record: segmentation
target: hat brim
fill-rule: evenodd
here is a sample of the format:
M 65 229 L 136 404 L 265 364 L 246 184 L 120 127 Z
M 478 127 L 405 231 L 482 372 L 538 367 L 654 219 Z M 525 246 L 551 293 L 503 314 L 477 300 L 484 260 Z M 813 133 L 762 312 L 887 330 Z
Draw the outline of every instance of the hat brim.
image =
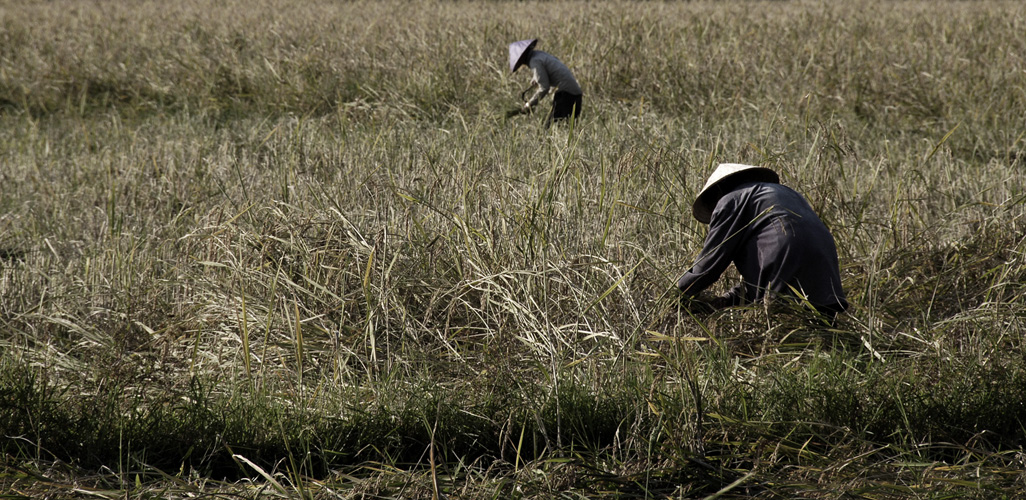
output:
M 514 56 L 516 57 L 511 57 L 511 63 L 510 70 L 513 74 L 521 65 L 525 64 L 527 56 L 537 43 L 538 39 L 531 39 L 517 42 L 514 42 L 511 47 L 511 53 L 515 50 L 520 52 Z
M 697 197 L 692 207 L 692 213 L 695 219 L 704 224 L 709 224 L 713 212 L 721 194 L 720 190 L 716 188 L 730 184 L 738 184 L 746 182 L 758 182 L 779 183 L 779 175 L 771 169 L 763 167 L 753 167 L 737 171 L 729 174 L 704 187 Z

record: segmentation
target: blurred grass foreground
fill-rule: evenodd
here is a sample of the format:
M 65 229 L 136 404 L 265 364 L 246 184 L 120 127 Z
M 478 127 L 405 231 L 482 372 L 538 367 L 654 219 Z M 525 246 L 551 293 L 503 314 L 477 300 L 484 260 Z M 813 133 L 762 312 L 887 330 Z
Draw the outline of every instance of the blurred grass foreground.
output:
M 6 498 L 308 497 L 312 498 L 1016 498 L 1026 486 L 1026 191 L 1026 4 L 1017 1 L 519 2 L 52 1 L 0 1 L 0 496 Z M 713 166 L 720 161 L 765 165 L 809 198 L 836 238 L 851 310 L 834 329 L 814 328 L 798 315 L 745 307 L 697 317 L 675 312 L 673 282 L 700 250 L 705 229 L 690 217 L 690 204 Z M 585 90 L 585 114 L 578 123 L 545 131 L 540 114 L 505 119 L 530 77 L 506 68 L 506 44 L 529 37 L 571 66 Z

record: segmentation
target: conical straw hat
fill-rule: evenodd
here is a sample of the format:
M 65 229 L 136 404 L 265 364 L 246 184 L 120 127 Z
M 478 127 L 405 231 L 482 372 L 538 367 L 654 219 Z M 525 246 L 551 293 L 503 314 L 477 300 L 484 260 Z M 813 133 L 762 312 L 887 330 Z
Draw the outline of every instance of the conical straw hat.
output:
M 537 39 L 528 39 L 514 42 L 509 45 L 509 61 L 511 73 L 516 71 L 517 68 L 525 62 L 521 60 L 525 54 L 537 44 Z
M 699 221 L 705 224 L 710 222 L 712 213 L 718 200 L 717 194 L 712 188 L 728 179 L 733 180 L 754 181 L 779 183 L 779 175 L 769 168 L 741 164 L 725 163 L 718 165 L 715 171 L 710 176 L 693 204 L 692 211 L 694 217 Z

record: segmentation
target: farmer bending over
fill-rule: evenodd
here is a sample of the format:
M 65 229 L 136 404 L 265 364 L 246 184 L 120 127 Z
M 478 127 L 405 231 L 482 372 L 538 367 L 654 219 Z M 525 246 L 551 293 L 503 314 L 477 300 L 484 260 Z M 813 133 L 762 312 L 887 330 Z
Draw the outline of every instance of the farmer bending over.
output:
M 561 121 L 573 116 L 575 119 L 580 116 L 582 109 L 582 90 L 568 67 L 555 57 L 545 52 L 533 49 L 538 39 L 516 41 L 509 45 L 510 69 L 513 73 L 522 65 L 528 66 L 533 72 L 531 85 L 521 94 L 521 99 L 531 88 L 538 87 L 535 92 L 516 113 L 529 113 L 549 92 L 553 86 L 557 89 L 553 96 L 552 109 L 546 121 L 546 129 L 555 121 Z
M 683 295 L 682 307 L 710 307 L 717 309 L 749 303 L 755 303 L 778 296 L 796 298 L 811 305 L 832 324 L 836 314 L 848 308 L 840 278 L 837 252 L 833 237 L 803 196 L 791 189 L 780 184 L 778 174 L 768 168 L 737 164 L 720 164 L 707 181 L 692 207 L 693 217 L 710 227 L 697 263 L 679 278 L 677 286 Z M 743 281 L 724 295 L 701 301 L 692 300 L 718 279 L 732 261 Z

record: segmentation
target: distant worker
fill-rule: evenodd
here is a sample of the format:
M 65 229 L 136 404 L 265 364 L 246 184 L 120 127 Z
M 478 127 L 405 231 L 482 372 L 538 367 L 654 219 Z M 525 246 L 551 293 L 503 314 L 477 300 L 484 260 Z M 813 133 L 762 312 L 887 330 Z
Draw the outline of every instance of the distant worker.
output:
M 569 68 L 557 58 L 545 52 L 533 49 L 538 39 L 527 39 L 509 44 L 509 61 L 511 73 L 516 71 L 521 65 L 525 65 L 533 71 L 532 84 L 521 93 L 521 100 L 530 89 L 537 87 L 535 93 L 525 102 L 521 108 L 510 113 L 510 115 L 530 113 L 540 100 L 546 96 L 553 86 L 557 89 L 553 96 L 552 108 L 546 122 L 547 129 L 553 121 L 562 121 L 571 117 L 575 119 L 580 116 L 582 109 L 582 90 Z
M 718 309 L 783 297 L 789 297 L 803 303 L 810 304 L 832 324 L 837 314 L 848 308 L 841 282 L 835 241 L 827 228 L 801 194 L 780 184 L 778 174 L 768 168 L 737 164 L 720 164 L 707 181 L 693 204 L 692 213 L 697 220 L 710 226 L 702 250 L 695 264 L 678 279 L 677 287 L 683 293 L 682 306 Z M 741 276 L 743 282 L 724 295 L 705 300 L 693 301 L 701 292 L 718 280 L 732 261 Z

